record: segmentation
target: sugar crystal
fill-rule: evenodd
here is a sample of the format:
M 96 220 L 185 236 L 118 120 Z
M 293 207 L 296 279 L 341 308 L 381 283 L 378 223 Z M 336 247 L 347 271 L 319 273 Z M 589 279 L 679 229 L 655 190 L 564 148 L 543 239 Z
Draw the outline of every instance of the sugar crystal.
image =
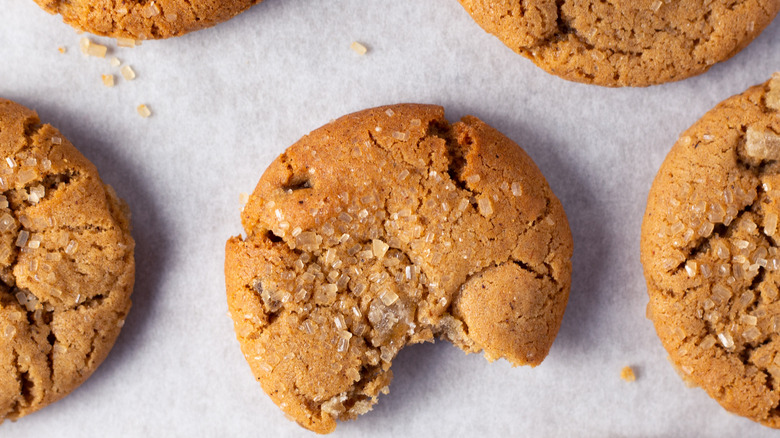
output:
M 686 263 L 685 268 L 685 270 L 688 276 L 691 277 L 695 277 L 697 272 L 697 262 L 693 261 L 694 260 L 690 260 Z
M 711 298 L 715 303 L 720 304 L 729 300 L 732 295 L 731 290 L 719 283 L 716 283 L 712 288 L 712 293 Z
M 491 201 L 487 198 L 482 197 L 478 201 L 478 205 L 480 212 L 483 216 L 488 217 L 492 215 L 493 213 L 493 209 Z
M 467 177 L 466 178 L 466 182 L 470 184 L 474 184 L 478 183 L 481 179 L 481 178 L 479 174 L 473 174 Z
M 402 141 L 406 141 L 409 137 L 409 135 L 408 134 L 404 132 L 395 131 L 392 133 L 392 137 L 397 140 Z
M 93 43 L 87 39 L 83 39 L 82 41 L 86 40 L 86 44 L 82 45 L 82 50 L 87 55 L 95 57 L 104 58 L 108 50 L 107 46 L 95 43 Z
M 151 116 L 151 112 L 147 105 L 143 104 L 142 104 L 137 107 L 137 111 L 139 115 L 143 118 L 147 118 Z
M 26 244 L 28 240 L 29 236 L 29 232 L 25 230 L 21 230 L 23 231 L 20 231 L 16 241 L 16 246 L 19 247 L 24 247 Z
M 375 238 L 372 242 L 372 248 L 374 256 L 378 259 L 382 259 L 387 251 L 388 251 L 389 247 L 384 241 Z
M 769 236 L 773 236 L 776 233 L 778 220 L 778 215 L 773 212 L 769 212 L 764 217 L 764 233 Z
M 352 221 L 352 217 L 347 213 L 346 212 L 342 212 L 338 215 L 338 219 L 342 221 L 342 222 L 349 223 Z
M 780 159 L 780 136 L 769 130 L 751 126 L 747 128 L 746 137 L 745 150 L 748 156 L 761 160 L 775 160 Z
M 101 79 L 104 86 L 110 88 L 114 87 L 115 83 L 113 74 L 103 74 L 105 75 L 101 75 Z
M 734 347 L 734 342 L 732 336 L 727 332 L 723 333 L 718 333 L 718 338 L 726 349 L 730 349 Z
M 742 335 L 746 340 L 750 342 L 754 341 L 759 338 L 761 334 L 760 330 L 756 327 L 755 326 L 751 326 L 746 330 L 742 333 Z
M 379 297 L 382 302 L 387 306 L 389 306 L 396 302 L 398 299 L 398 295 L 396 294 L 392 291 L 388 289 L 384 289 L 380 294 Z
M 135 79 L 136 78 L 136 74 L 132 67 L 128 65 L 124 65 L 120 70 L 121 75 L 125 78 L 123 79 L 130 81 Z
M 742 314 L 740 317 L 740 322 L 744 324 L 750 325 L 754 325 L 753 326 L 757 324 L 757 317 L 752 315 Z
M 353 41 L 350 46 L 351 51 L 352 50 L 359 55 L 362 56 L 366 54 L 368 50 L 366 46 L 356 41 Z
M 78 243 L 74 240 L 70 240 L 66 247 L 64 251 L 67 254 L 72 254 L 76 251 Z

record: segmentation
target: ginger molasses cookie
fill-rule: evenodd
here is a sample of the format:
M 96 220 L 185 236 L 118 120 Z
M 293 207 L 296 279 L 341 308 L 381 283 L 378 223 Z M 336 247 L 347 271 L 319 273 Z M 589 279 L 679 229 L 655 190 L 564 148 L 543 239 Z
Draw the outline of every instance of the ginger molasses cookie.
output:
M 210 27 L 231 18 L 263 0 L 35 0 L 43 9 L 53 14 L 60 14 L 64 21 L 78 30 L 85 31 L 98 35 L 139 40 L 167 38 Z
M 129 211 L 110 186 L 103 184 L 94 166 L 86 159 L 53 126 L 41 124 L 35 112 L 7 100 L 0 100 L 0 421 L 22 417 L 64 397 L 89 377 L 107 355 L 119 332 L 131 304 L 130 300 L 134 279 L 134 242 L 130 235 Z
M 227 242 L 225 267 L 228 302 L 242 350 L 257 380 L 280 408 L 302 426 L 322 434 L 335 430 L 337 420 L 351 419 L 370 410 L 392 379 L 391 362 L 403 346 L 445 337 L 467 352 L 483 351 L 489 360 L 504 358 L 516 365 L 538 365 L 546 356 L 560 326 L 570 288 L 572 244 L 568 223 L 561 205 L 528 155 L 509 139 L 471 115 L 451 125 L 439 106 L 404 104 L 366 110 L 345 116 L 314 131 L 283 152 L 266 170 L 241 215 L 246 237 L 233 237 Z
M 651 188 L 642 227 L 641 256 L 649 291 L 648 317 L 653 321 L 664 346 L 685 380 L 702 387 L 727 410 L 772 427 L 780 427 L 780 256 L 778 249 L 780 206 L 780 74 L 775 74 L 772 80 L 722 102 L 681 135 L 665 160 Z
M 527 57 L 544 70 L 569 80 L 607 86 L 645 86 L 679 80 L 705 72 L 715 63 L 728 59 L 747 45 L 770 23 L 780 9 L 780 0 L 716 0 L 705 2 L 698 0 L 620 0 L 607 2 L 590 0 L 536 0 L 532 1 L 508 0 L 459 0 L 464 7 L 484 30 L 496 36 L 514 51 Z

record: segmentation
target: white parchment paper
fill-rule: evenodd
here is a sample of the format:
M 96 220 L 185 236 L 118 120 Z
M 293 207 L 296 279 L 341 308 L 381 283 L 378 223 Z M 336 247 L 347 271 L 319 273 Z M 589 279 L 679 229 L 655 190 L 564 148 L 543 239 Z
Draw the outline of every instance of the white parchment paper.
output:
M 480 29 L 455 0 L 400 1 L 356 0 L 267 0 L 225 24 L 178 38 L 121 50 L 112 40 L 96 39 L 113 47 L 110 54 L 136 69 L 137 80 L 125 82 L 106 59 L 87 58 L 78 51 L 79 34 L 28 0 L 3 0 L 0 15 L 0 95 L 37 110 L 43 120 L 56 126 L 98 167 L 102 175 L 132 207 L 138 273 L 133 308 L 111 355 L 87 382 L 65 399 L 21 420 L 0 425 L 1 437 L 132 437 L 313 436 L 285 418 L 255 382 L 239 349 L 225 303 L 223 264 L 225 239 L 240 232 L 239 193 L 252 191 L 264 168 L 284 149 L 306 133 L 339 116 L 373 106 L 403 102 L 443 104 L 451 121 L 473 113 L 520 144 L 538 164 L 563 204 L 572 227 L 575 249 L 571 296 L 560 333 L 547 359 L 537 368 L 512 368 L 504 360 L 490 364 L 479 355 L 466 355 L 445 341 L 403 349 L 393 365 L 395 380 L 374 410 L 355 421 L 340 424 L 334 436 L 582 436 L 586 437 L 725 436 L 770 436 L 776 432 L 726 412 L 700 389 L 688 389 L 674 371 L 645 313 L 647 298 L 639 257 L 639 229 L 650 184 L 668 150 L 682 131 L 720 101 L 766 79 L 780 66 L 780 23 L 776 22 L 745 50 L 703 75 L 677 83 L 640 89 L 610 89 L 571 83 L 547 74 Z M 626 364 L 637 370 L 637 382 L 623 382 L 618 375 Z M 354 40 L 364 43 L 370 51 L 361 57 L 348 48 Z M 154 116 L 144 120 L 135 113 L 138 104 L 147 104 Z M 117 87 L 104 88 L 99 75 L 114 73 Z

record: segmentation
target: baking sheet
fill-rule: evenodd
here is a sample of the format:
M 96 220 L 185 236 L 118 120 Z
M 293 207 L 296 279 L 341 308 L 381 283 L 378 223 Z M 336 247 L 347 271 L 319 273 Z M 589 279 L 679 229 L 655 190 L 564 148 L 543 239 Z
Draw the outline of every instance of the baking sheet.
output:
M 267 0 L 225 24 L 178 38 L 124 50 L 108 39 L 112 53 L 137 71 L 137 80 L 125 82 L 107 60 L 84 57 L 77 48 L 81 36 L 29 0 L 5 0 L 0 11 L 0 95 L 36 109 L 43 120 L 56 126 L 98 167 L 102 175 L 132 207 L 136 243 L 137 275 L 133 309 L 110 356 L 87 382 L 65 399 L 21 420 L 0 425 L 0 437 L 122 437 L 314 436 L 286 419 L 255 382 L 236 342 L 224 295 L 223 261 L 225 239 L 240 232 L 239 193 L 251 192 L 265 167 L 284 149 L 306 133 L 346 113 L 383 104 L 411 102 L 443 104 L 451 122 L 467 114 L 476 115 L 520 144 L 538 164 L 566 209 L 575 241 L 571 297 L 558 338 L 545 362 L 537 368 L 513 368 L 503 360 L 491 364 L 479 355 L 465 355 L 446 341 L 404 348 L 393 364 L 395 380 L 373 411 L 355 421 L 340 424 L 334 436 L 638 436 L 770 436 L 774 431 L 726 412 L 699 389 L 688 389 L 674 371 L 644 311 L 647 299 L 639 258 L 639 230 L 649 185 L 667 152 L 680 133 L 719 101 L 767 79 L 780 65 L 780 22 L 776 22 L 745 50 L 703 75 L 677 83 L 640 89 L 610 89 L 572 83 L 548 75 L 480 29 L 455 0 L 385 2 L 376 0 Z M 629 364 L 637 371 L 636 383 L 622 382 L 619 370 Z M 115 88 L 103 88 L 99 75 L 111 73 L 118 77 Z M 147 103 L 154 116 L 142 120 L 134 108 Z M 358 40 L 370 49 L 360 57 L 348 47 Z

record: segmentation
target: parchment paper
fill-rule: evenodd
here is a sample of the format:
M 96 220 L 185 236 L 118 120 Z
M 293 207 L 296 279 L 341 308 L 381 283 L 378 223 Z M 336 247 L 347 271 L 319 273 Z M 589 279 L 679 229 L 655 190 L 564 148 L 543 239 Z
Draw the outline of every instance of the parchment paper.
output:
M 472 113 L 518 142 L 538 164 L 565 208 L 573 232 L 575 248 L 571 296 L 560 332 L 547 359 L 538 368 L 512 368 L 505 360 L 489 364 L 481 355 L 466 355 L 445 341 L 405 348 L 393 364 L 395 380 L 373 411 L 355 421 L 340 424 L 334 436 L 548 436 L 552 437 L 771 436 L 777 432 L 726 412 L 700 389 L 688 389 L 678 377 L 645 314 L 647 296 L 639 258 L 639 229 L 649 187 L 662 161 L 680 133 L 720 101 L 766 79 L 780 67 L 780 23 L 776 22 L 745 50 L 701 76 L 671 84 L 638 89 L 610 89 L 571 83 L 547 74 L 480 29 L 455 0 L 400 1 L 356 0 L 267 0 L 229 22 L 179 38 L 122 49 L 109 39 L 94 39 L 113 47 L 107 59 L 87 58 L 78 51 L 79 34 L 28 0 L 4 0 L 0 12 L 0 95 L 37 110 L 43 120 L 57 126 L 99 169 L 103 178 L 131 205 L 138 266 L 133 308 L 111 355 L 87 382 L 66 398 L 22 420 L 0 424 L 1 437 L 141 437 L 314 436 L 285 418 L 253 378 L 236 341 L 225 300 L 223 267 L 225 239 L 240 232 L 239 193 L 251 192 L 265 167 L 282 151 L 306 133 L 339 116 L 373 106 L 403 102 L 443 104 L 451 121 Z M 139 76 L 132 82 L 124 81 L 107 61 L 112 55 L 131 65 Z M 636 382 L 621 381 L 620 369 L 628 364 L 637 370 Z M 100 74 L 114 73 L 118 85 L 110 89 L 101 85 Z M 154 115 L 144 120 L 135 112 L 138 104 L 147 104 Z M 370 49 L 360 57 L 348 47 L 358 40 Z

